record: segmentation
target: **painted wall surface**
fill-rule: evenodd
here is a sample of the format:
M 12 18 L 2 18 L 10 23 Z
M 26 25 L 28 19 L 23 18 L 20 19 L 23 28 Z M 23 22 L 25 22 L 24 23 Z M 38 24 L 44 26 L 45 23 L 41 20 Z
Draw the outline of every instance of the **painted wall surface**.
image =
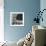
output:
M 46 10 L 43 12 L 42 18 L 43 16 L 43 23 L 41 20 L 40 25 L 41 25 L 46 27 Z M 40 7 L 41 11 L 44 9 L 46 9 L 46 4 L 46 0 L 41 0 L 40 3 Z
M 21 38 L 25 36 L 28 32 L 32 30 L 32 24 L 35 24 L 31 21 L 33 21 L 34 17 L 38 16 L 34 13 L 38 11 L 39 11 L 40 7 L 40 0 L 4 0 L 4 34 L 5 38 L 4 36 L 5 40 L 10 41 L 17 41 Z M 20 27 L 12 26 L 14 27 L 10 26 L 10 12 L 24 12 L 24 26 Z

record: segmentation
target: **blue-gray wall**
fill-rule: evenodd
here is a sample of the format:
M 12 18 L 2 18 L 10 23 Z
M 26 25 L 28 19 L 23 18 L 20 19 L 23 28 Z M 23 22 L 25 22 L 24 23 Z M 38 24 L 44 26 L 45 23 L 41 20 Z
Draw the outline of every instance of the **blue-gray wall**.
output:
M 39 12 L 40 6 L 40 0 L 4 0 L 4 34 L 5 38 L 4 36 L 5 40 L 10 41 L 17 41 L 21 38 L 25 36 L 32 28 L 32 24 L 34 24 L 33 21 L 34 17 L 36 17 L 36 14 L 35 14 L 38 10 Z M 10 26 L 10 12 L 24 12 L 24 26 L 22 27 L 17 27 L 13 26 L 15 27 Z
M 46 28 L 46 10 L 43 12 L 42 18 L 43 16 L 43 21 L 44 22 L 40 21 L 40 25 L 45 26 Z M 40 10 L 43 11 L 41 10 L 46 9 L 46 4 L 46 0 L 41 0 L 40 3 Z

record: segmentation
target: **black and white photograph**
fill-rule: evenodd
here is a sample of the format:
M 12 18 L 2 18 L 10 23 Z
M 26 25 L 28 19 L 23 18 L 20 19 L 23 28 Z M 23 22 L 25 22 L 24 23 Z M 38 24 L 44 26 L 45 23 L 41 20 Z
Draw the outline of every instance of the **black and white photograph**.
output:
M 24 26 L 24 12 L 10 12 L 10 25 L 13 26 Z

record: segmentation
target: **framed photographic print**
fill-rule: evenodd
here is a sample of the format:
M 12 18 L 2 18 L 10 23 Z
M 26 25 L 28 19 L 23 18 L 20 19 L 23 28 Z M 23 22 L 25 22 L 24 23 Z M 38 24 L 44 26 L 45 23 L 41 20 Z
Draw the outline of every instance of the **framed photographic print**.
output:
M 10 26 L 24 26 L 24 12 L 10 12 Z

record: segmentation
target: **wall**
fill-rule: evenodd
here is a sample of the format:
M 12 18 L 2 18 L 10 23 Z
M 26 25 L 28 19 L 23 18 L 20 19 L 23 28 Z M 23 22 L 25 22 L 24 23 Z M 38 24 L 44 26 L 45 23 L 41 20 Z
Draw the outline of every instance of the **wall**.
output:
M 46 9 L 46 0 L 40 0 L 40 7 L 41 11 L 44 9 Z M 43 17 L 43 21 L 44 22 L 40 21 L 40 25 L 45 26 L 46 28 L 46 19 L 45 21 L 46 17 L 46 11 L 44 11 L 42 17 Z
M 25 36 L 28 32 L 32 30 L 32 24 L 34 24 L 33 20 L 34 18 L 34 17 L 38 16 L 34 13 L 37 12 L 40 10 L 40 0 L 4 0 L 4 36 L 5 40 L 10 41 L 17 41 L 21 38 Z M 24 12 L 24 26 L 22 27 L 16 27 L 12 26 L 14 27 L 10 26 L 10 12 L 19 12 L 17 11 L 22 12 Z

